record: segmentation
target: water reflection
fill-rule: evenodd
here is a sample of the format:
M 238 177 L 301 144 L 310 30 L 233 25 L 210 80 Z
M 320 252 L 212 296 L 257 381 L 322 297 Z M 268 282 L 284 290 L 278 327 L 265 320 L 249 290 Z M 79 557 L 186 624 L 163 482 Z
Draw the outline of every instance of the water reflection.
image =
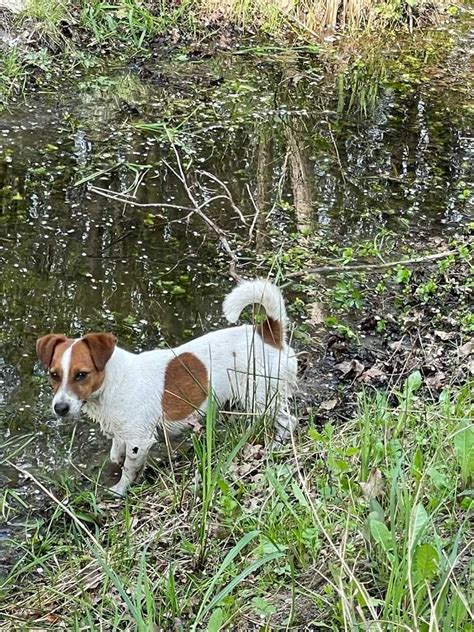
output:
M 188 207 L 190 202 L 179 179 L 165 166 L 174 162 L 164 128 L 135 128 L 133 124 L 163 121 L 179 146 L 184 165 L 192 164 L 189 182 L 200 199 L 212 195 L 217 185 L 196 173 L 203 168 L 225 182 L 243 214 L 255 219 L 255 248 L 259 253 L 267 246 L 269 229 L 311 231 L 325 239 L 351 245 L 388 227 L 401 239 L 421 239 L 453 228 L 468 218 L 468 210 L 459 195 L 470 158 L 464 107 L 455 105 L 456 85 L 449 92 L 444 84 L 416 82 L 407 90 L 386 85 L 378 91 L 376 107 L 364 118 L 354 110 L 338 112 L 339 96 L 332 80 L 306 64 L 302 72 L 297 61 L 258 64 L 222 57 L 203 67 L 179 64 L 165 68 L 169 81 L 158 83 L 153 73 L 143 82 L 127 71 L 87 78 L 78 89 L 65 87 L 61 94 L 36 95 L 4 116 L 0 138 L 0 185 L 2 208 L 0 219 L 0 253 L 2 293 L 0 384 L 0 436 L 4 438 L 31 432 L 39 437 L 17 456 L 19 462 L 49 473 L 67 466 L 69 456 L 84 464 L 101 461 L 95 429 L 81 423 L 69 455 L 70 425 L 52 419 L 49 409 L 49 395 L 34 360 L 35 337 L 51 330 L 76 335 L 88 330 L 104 329 L 116 332 L 122 345 L 135 350 L 175 344 L 220 322 L 220 302 L 228 286 L 215 237 L 180 209 L 133 208 L 91 192 L 84 178 L 91 176 L 96 185 L 118 192 L 134 191 L 139 204 L 158 202 Z M 206 210 L 222 228 L 236 227 L 234 209 L 221 199 Z M 17 474 L 5 469 L 7 483 L 17 485 Z M 218 75 L 225 79 L 216 86 L 211 80 Z

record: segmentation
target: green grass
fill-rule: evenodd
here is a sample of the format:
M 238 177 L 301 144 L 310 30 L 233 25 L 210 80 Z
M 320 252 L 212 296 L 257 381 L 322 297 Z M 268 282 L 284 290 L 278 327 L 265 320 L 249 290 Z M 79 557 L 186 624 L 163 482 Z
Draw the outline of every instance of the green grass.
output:
M 444 390 L 436 404 L 423 401 L 421 376 L 415 372 L 398 391 L 362 393 L 355 417 L 340 425 L 317 426 L 309 420 L 309 429 L 302 429 L 292 445 L 272 457 L 263 449 L 265 423 L 248 430 L 244 420 L 232 418 L 216 429 L 213 411 L 207 415 L 202 432 L 194 436 L 195 447 L 189 456 L 158 467 L 155 482 L 134 486 L 123 505 L 109 499 L 97 484 L 87 482 L 83 490 L 70 481 L 56 482 L 50 516 L 30 531 L 21 545 L 22 556 L 1 588 L 0 616 L 15 630 L 59 621 L 68 629 L 123 629 L 127 624 L 138 630 L 169 629 L 249 629 L 258 625 L 267 630 L 298 628 L 340 630 L 470 630 L 472 595 L 470 550 L 474 443 L 472 382 L 455 391 Z M 5 497 L 2 511 L 15 512 L 15 497 Z

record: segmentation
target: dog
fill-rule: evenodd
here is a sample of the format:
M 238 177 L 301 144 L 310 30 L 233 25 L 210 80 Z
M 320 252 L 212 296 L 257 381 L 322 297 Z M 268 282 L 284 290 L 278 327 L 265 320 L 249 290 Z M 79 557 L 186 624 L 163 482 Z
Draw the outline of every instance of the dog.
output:
M 80 338 L 72 339 L 60 334 L 49 334 L 39 338 L 36 344 L 37 357 L 47 370 L 55 393 L 52 402 L 53 412 L 60 417 L 77 417 L 83 409 L 91 419 L 99 423 L 102 430 L 112 441 L 110 461 L 123 467 L 121 478 L 111 490 L 118 496 L 124 496 L 130 484 L 136 481 L 144 466 L 149 450 L 158 439 L 158 431 L 172 438 L 178 436 L 205 412 L 211 397 L 220 405 L 230 402 L 245 411 L 270 416 L 275 420 L 275 443 L 284 443 L 296 427 L 297 420 L 289 411 L 289 400 L 297 387 L 297 356 L 287 341 L 287 315 L 282 294 L 274 284 L 262 279 L 241 282 L 226 297 L 223 304 L 224 314 L 228 322 L 235 324 L 244 308 L 250 305 L 263 306 L 266 316 L 260 323 L 248 324 L 221 329 L 201 336 L 173 349 L 158 349 L 135 354 L 117 346 L 115 336 L 110 333 L 89 333 Z

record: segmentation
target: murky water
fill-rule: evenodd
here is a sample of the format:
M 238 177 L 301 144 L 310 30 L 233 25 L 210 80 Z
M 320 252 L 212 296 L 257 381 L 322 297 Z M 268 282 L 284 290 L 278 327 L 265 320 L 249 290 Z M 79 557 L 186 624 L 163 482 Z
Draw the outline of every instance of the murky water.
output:
M 204 210 L 222 229 L 238 232 L 244 241 L 247 233 L 222 186 L 202 170 L 226 183 L 233 200 L 250 225 L 259 209 L 251 253 L 278 249 L 278 236 L 301 230 L 312 235 L 315 243 L 332 242 L 351 246 L 389 229 L 396 240 L 416 242 L 454 230 L 470 218 L 464 192 L 470 156 L 466 76 L 463 52 L 467 44 L 463 39 L 441 65 L 421 63 L 422 54 L 410 53 L 388 77 L 381 60 L 345 76 L 323 68 L 318 57 L 270 54 L 260 61 L 254 57 L 224 55 L 201 61 L 180 60 L 137 68 L 99 68 L 87 76 L 68 77 L 57 93 L 35 92 L 0 116 L 0 275 L 2 290 L 0 369 L 0 444 L 16 463 L 48 477 L 73 471 L 70 461 L 81 470 L 96 469 L 106 456 L 106 442 L 85 418 L 75 425 L 51 416 L 49 390 L 34 353 L 36 336 L 53 331 L 76 335 L 89 330 L 112 330 L 122 345 L 135 350 L 175 344 L 219 325 L 221 300 L 230 286 L 226 258 L 215 236 L 197 217 L 189 218 L 190 200 L 180 179 L 170 138 L 176 143 L 191 189 L 198 202 L 220 195 Z M 0 483 L 30 497 L 36 493 L 32 484 L 24 481 L 15 469 L 0 459 Z M 140 204 L 162 203 L 184 208 L 132 207 L 99 194 L 91 185 L 113 192 L 132 193 Z M 250 257 L 246 268 L 252 273 L 255 264 Z

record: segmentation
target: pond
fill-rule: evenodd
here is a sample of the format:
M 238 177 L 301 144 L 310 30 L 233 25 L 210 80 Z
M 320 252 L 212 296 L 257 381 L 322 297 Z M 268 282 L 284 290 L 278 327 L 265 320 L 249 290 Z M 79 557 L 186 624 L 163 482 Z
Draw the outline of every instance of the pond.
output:
M 0 485 L 17 491 L 26 506 L 40 507 L 42 495 L 5 458 L 46 478 L 96 472 L 107 456 L 107 443 L 85 418 L 75 424 L 52 416 L 49 387 L 35 357 L 36 337 L 52 331 L 75 336 L 90 330 L 113 330 L 121 345 L 135 351 L 176 344 L 222 324 L 221 301 L 233 283 L 228 273 L 228 258 L 214 232 L 194 213 L 186 187 L 209 218 L 225 232 L 235 236 L 242 274 L 267 274 L 270 254 L 277 254 L 286 235 L 305 234 L 316 254 L 331 245 L 350 247 L 388 233 L 393 243 L 421 245 L 429 238 L 448 235 L 470 220 L 465 183 L 472 149 L 468 136 L 466 38 L 458 33 L 457 45 L 442 56 L 428 59 L 426 50 L 410 49 L 402 57 L 376 58 L 345 69 L 323 61 L 315 54 L 268 50 L 264 55 L 223 53 L 208 57 L 151 60 L 124 68 L 105 65 L 61 79 L 54 90 L 38 87 L 1 114 L 0 143 L 0 276 L 2 288 L 0 371 Z M 18 514 L 0 529 L 0 537 L 10 537 L 23 528 Z M 432 37 L 442 39 L 452 36 L 442 32 Z M 140 206 L 125 203 L 128 195 Z M 180 165 L 187 176 L 182 183 Z

